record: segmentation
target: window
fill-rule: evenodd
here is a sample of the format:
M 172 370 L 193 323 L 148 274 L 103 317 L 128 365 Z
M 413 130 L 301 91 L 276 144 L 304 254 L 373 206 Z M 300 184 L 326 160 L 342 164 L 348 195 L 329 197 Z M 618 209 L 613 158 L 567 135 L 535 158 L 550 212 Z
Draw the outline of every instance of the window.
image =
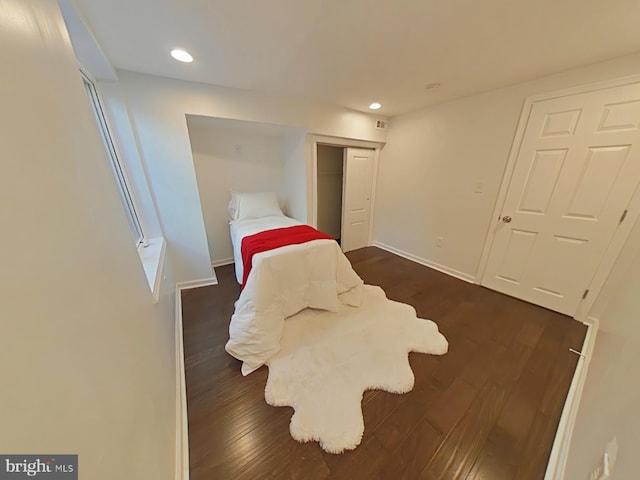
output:
M 93 110 L 110 162 L 110 163 L 127 217 L 130 229 L 134 238 L 136 246 L 144 245 L 145 238 L 140 218 L 136 210 L 131 190 L 128 185 L 124 170 L 116 150 L 114 141 L 109 129 L 101 102 L 94 83 L 85 73 L 81 71 L 83 82 Z

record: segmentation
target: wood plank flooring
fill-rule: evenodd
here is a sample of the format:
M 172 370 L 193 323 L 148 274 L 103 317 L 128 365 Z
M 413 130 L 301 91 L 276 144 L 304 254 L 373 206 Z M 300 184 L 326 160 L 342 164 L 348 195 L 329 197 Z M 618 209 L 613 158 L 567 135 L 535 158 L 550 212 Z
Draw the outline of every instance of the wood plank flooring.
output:
M 381 391 L 366 391 L 362 402 L 365 427 L 363 442 L 356 450 L 339 455 L 324 453 L 316 443 L 299 444 L 290 437 L 288 426 L 293 409 L 270 407 L 264 400 L 264 388 L 268 372 L 266 366 L 246 378 L 240 375 L 240 363 L 224 352 L 229 322 L 239 292 L 232 265 L 216 269 L 219 285 L 183 291 L 183 313 L 190 452 L 191 480 L 228 479 L 448 479 L 531 480 L 543 478 L 552 443 L 577 360 L 569 348 L 580 350 L 587 327 L 573 319 L 442 274 L 371 246 L 348 254 L 351 263 L 366 283 L 382 286 L 390 299 L 414 305 L 420 317 L 434 320 L 450 343 L 449 353 L 441 357 L 411 353 L 410 362 L 416 378 L 414 390 L 401 396 Z

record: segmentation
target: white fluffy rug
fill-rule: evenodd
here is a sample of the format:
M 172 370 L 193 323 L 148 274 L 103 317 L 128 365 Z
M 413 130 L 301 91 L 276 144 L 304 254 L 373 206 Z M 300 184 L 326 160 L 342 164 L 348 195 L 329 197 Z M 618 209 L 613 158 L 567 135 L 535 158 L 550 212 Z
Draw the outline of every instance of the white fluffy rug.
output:
M 416 318 L 414 307 L 388 300 L 380 287 L 363 285 L 363 306 L 356 308 L 343 305 L 338 313 L 307 309 L 286 320 L 280 352 L 267 362 L 269 375 L 265 390 L 265 400 L 272 406 L 292 406 L 295 411 L 290 424 L 290 432 L 293 438 L 302 442 L 316 440 L 326 452 L 337 453 L 355 448 L 360 444 L 364 431 L 361 401 L 365 390 L 379 389 L 394 393 L 406 393 L 414 387 L 414 376 L 407 357 L 410 351 L 442 355 L 447 352 L 448 343 L 433 321 Z

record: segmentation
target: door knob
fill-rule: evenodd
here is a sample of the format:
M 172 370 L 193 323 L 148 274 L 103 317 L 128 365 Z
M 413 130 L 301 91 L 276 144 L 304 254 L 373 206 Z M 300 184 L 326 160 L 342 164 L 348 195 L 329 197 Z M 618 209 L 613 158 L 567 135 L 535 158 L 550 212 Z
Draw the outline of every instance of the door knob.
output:
M 510 223 L 512 220 L 513 219 L 509 216 L 503 216 L 502 219 L 503 222 L 506 223 Z

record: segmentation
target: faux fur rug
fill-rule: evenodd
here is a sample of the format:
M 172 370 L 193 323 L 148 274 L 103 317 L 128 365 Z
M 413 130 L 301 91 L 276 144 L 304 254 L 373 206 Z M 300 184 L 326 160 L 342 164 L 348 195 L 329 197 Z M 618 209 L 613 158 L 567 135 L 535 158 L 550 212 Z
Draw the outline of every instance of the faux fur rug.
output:
M 307 309 L 286 320 L 280 352 L 267 362 L 269 375 L 265 390 L 265 400 L 272 406 L 292 406 L 295 411 L 290 423 L 290 432 L 293 438 L 302 442 L 316 440 L 326 452 L 337 453 L 356 448 L 360 444 L 364 431 L 361 401 L 365 390 L 379 389 L 394 393 L 406 393 L 414 387 L 414 376 L 408 361 L 408 353 L 413 351 L 440 355 L 447 352 L 448 343 L 433 321 L 416 318 L 414 307 L 388 300 L 380 287 L 363 285 L 363 304 L 357 308 L 343 305 L 338 313 Z

